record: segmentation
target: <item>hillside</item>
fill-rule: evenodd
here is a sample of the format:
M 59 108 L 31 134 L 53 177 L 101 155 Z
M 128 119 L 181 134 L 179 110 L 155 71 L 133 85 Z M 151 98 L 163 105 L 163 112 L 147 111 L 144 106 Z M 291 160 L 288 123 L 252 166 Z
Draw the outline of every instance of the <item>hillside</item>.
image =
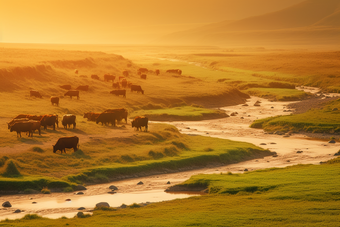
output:
M 270 44 L 281 45 L 312 44 L 339 44 L 340 34 L 340 2 L 336 0 L 321 1 L 315 0 L 308 0 L 298 4 L 279 11 L 262 15 L 251 17 L 236 21 L 224 21 L 185 31 L 170 34 L 156 41 L 156 43 L 163 44 L 173 44 L 217 45 L 224 46 L 237 44 L 242 45 L 247 45 L 251 44 L 262 45 Z

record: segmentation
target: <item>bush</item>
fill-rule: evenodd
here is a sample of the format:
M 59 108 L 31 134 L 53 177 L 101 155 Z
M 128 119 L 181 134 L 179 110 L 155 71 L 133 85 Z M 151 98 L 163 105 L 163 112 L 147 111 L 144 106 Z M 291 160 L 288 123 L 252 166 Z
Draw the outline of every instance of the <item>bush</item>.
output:
M 28 188 L 24 190 L 24 194 L 34 194 L 38 192 L 39 191 L 32 189 Z
M 7 165 L 5 169 L 5 173 L 4 171 L 3 176 L 8 177 L 16 177 L 21 176 L 21 175 L 16 166 L 13 162 L 14 161 L 10 160 L 7 163 Z
M 142 206 L 136 203 L 132 203 L 134 204 L 127 206 L 130 208 L 138 208 Z
M 45 152 L 42 148 L 38 147 L 33 147 L 32 149 L 34 152 L 43 153 Z
M 74 191 L 72 187 L 65 187 L 63 190 L 63 192 L 73 192 Z
M 38 214 L 27 214 L 21 219 L 26 220 L 40 219 L 43 217 L 36 215 Z

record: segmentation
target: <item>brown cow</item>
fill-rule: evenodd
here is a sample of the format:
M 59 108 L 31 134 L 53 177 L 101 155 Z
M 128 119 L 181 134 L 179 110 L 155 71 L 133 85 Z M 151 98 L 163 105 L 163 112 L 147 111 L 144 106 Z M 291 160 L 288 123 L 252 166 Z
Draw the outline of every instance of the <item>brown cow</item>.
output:
M 125 71 L 122 72 L 122 73 L 124 77 L 128 77 L 129 76 L 129 72 L 125 70 Z
M 121 82 L 122 87 L 125 88 L 127 87 L 127 80 L 125 79 L 124 78 Z
M 146 79 L 147 75 L 145 74 L 143 74 L 139 77 L 142 79 Z
M 87 91 L 88 91 L 89 87 L 89 85 L 81 85 L 77 87 L 76 90 Z
M 99 79 L 98 75 L 93 74 L 92 76 L 91 74 L 91 78 L 94 79 L 99 80 Z
M 139 117 L 135 117 L 135 118 L 132 122 L 132 127 L 136 127 L 137 131 L 139 130 L 141 131 L 143 126 L 144 128 L 145 126 L 145 131 L 149 130 L 148 129 L 148 119 L 147 117 L 143 117 L 137 116 Z
M 165 72 L 167 73 L 172 73 L 180 75 L 182 74 L 182 70 L 178 69 L 170 69 Z
M 101 113 L 96 120 L 96 124 L 100 123 L 105 124 L 105 125 L 110 124 L 114 126 L 116 126 L 116 122 L 115 124 L 118 114 L 116 113 L 107 112 L 105 113 Z
M 59 104 L 59 97 L 57 96 L 51 96 L 50 100 L 52 105 L 56 104 L 57 107 Z
M 138 75 L 141 75 L 143 73 L 147 73 L 150 71 L 146 68 L 139 68 L 137 72 Z
M 128 112 L 125 108 L 121 108 L 119 109 L 108 109 L 103 112 L 106 113 L 117 113 L 117 120 L 120 121 L 123 119 L 125 119 L 126 123 L 127 123 Z
M 15 122 L 10 128 L 10 132 L 15 131 L 17 132 L 17 137 L 20 136 L 21 138 L 21 132 L 28 132 L 28 136 L 31 137 L 33 136 L 33 131 L 34 123 L 32 122 L 27 121 L 25 122 Z
M 143 94 L 144 94 L 144 89 L 143 91 L 140 85 L 131 85 L 131 92 L 136 91 L 137 93 L 140 92 Z
M 109 94 L 113 94 L 117 96 L 121 95 L 122 96 L 126 98 L 126 90 L 113 90 L 109 92 L 111 93 Z
M 25 122 L 29 121 L 29 118 L 14 118 L 16 119 L 12 119 L 11 121 L 7 123 L 8 125 L 8 129 L 10 129 L 12 125 L 13 125 L 18 122 Z
M 42 98 L 42 95 L 38 92 L 40 91 L 32 91 L 34 90 L 30 91 L 30 97 L 33 97 L 31 96 L 35 97 Z
M 156 75 L 159 75 L 160 74 L 160 70 L 158 69 L 156 69 L 155 72 Z
M 89 122 L 90 121 L 96 121 L 96 120 L 101 113 L 87 112 L 86 114 L 85 112 L 83 118 L 87 118 Z
M 67 114 L 65 115 L 64 115 L 62 120 L 62 124 L 66 130 L 67 129 L 67 125 L 70 129 L 70 125 L 73 124 L 73 129 L 75 129 L 76 125 L 76 116 L 72 114 Z
M 120 87 L 119 82 L 115 82 L 117 83 L 113 83 L 112 86 L 114 88 L 115 88 L 119 89 Z
M 71 90 L 71 85 L 62 85 L 60 86 L 59 87 L 66 90 Z
M 72 136 L 74 137 L 63 137 L 59 138 L 55 145 L 53 145 L 53 152 L 56 153 L 56 151 L 60 150 L 62 154 L 63 150 L 65 154 L 66 152 L 66 148 L 70 149 L 72 148 L 74 149 L 74 153 L 79 147 L 79 138 L 76 136 Z
M 47 127 L 48 126 L 52 126 L 54 131 L 55 129 L 55 125 L 59 126 L 58 125 L 58 115 L 54 115 L 50 114 L 51 115 L 44 115 L 42 119 L 41 120 L 41 126 L 43 126 L 46 131 Z
M 109 81 L 107 82 L 111 81 L 114 82 L 115 78 L 115 76 L 110 74 L 105 74 L 104 77 L 104 81 Z
M 63 95 L 66 96 L 70 96 L 71 100 L 72 98 L 72 96 L 76 96 L 78 100 L 79 98 L 79 91 L 77 90 L 71 90 L 67 92 Z

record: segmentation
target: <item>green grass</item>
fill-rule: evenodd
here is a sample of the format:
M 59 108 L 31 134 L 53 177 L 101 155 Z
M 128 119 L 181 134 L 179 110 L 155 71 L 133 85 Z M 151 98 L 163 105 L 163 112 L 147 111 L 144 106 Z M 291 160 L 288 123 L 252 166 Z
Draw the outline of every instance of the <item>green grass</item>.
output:
M 303 91 L 294 89 L 274 88 L 251 88 L 244 91 L 245 92 L 251 95 L 259 97 L 268 98 L 277 101 L 294 101 L 303 99 L 307 97 L 308 95 Z
M 313 165 L 299 165 L 281 169 L 276 168 L 239 174 L 224 174 L 202 175 L 194 176 L 182 184 L 189 186 L 206 185 L 209 189 L 211 194 L 207 195 L 150 204 L 144 207 L 133 204 L 124 209 L 96 209 L 93 215 L 85 218 L 58 219 L 54 220 L 36 217 L 2 221 L 0 226 L 62 226 L 66 225 L 75 226 L 181 226 L 338 226 L 340 211 L 338 206 L 340 195 L 338 190 L 339 186 L 338 178 L 340 171 L 339 161 L 333 164 Z
M 323 109 L 312 109 L 304 113 L 300 114 L 291 115 L 285 116 L 279 116 L 275 117 L 256 120 L 250 127 L 257 128 L 262 128 L 267 131 L 283 130 L 287 131 L 291 130 L 296 131 L 301 131 L 317 133 L 340 133 L 340 111 L 338 110 L 332 111 L 336 108 L 340 109 L 340 99 L 328 103 Z
M 227 117 L 227 115 L 224 111 L 215 109 L 208 109 L 195 106 L 181 106 L 172 108 L 153 109 L 134 111 L 129 117 L 133 118 L 136 116 L 145 116 L 149 118 L 149 120 L 167 120 L 165 121 L 174 120 L 183 120 L 187 121 L 190 120 L 195 121 L 209 119 L 220 118 Z

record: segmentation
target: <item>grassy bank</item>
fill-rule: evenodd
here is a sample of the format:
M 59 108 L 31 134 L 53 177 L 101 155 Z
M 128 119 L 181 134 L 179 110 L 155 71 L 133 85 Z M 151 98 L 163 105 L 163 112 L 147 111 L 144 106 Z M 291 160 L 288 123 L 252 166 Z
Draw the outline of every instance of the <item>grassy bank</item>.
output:
M 299 165 L 280 169 L 276 168 L 239 174 L 229 174 L 197 175 L 182 184 L 188 187 L 204 186 L 209 188 L 210 195 L 202 196 L 151 204 L 143 207 L 137 205 L 128 207 L 124 209 L 112 209 L 95 210 L 93 215 L 85 218 L 62 218 L 54 220 L 47 219 L 32 215 L 26 215 L 24 219 L 2 221 L 1 226 L 59 226 L 63 225 L 80 226 L 173 226 L 274 226 L 337 226 L 340 213 L 338 203 L 340 199 L 338 190 L 339 184 L 335 179 L 339 174 L 340 167 L 339 158 L 327 164 L 319 165 Z
M 304 113 L 285 116 L 280 116 L 262 119 L 256 120 L 250 127 L 257 128 L 261 128 L 267 131 L 300 131 L 316 133 L 331 133 L 338 134 L 340 131 L 340 124 L 337 122 L 340 122 L 340 99 L 332 101 L 327 104 L 322 108 L 312 109 Z

